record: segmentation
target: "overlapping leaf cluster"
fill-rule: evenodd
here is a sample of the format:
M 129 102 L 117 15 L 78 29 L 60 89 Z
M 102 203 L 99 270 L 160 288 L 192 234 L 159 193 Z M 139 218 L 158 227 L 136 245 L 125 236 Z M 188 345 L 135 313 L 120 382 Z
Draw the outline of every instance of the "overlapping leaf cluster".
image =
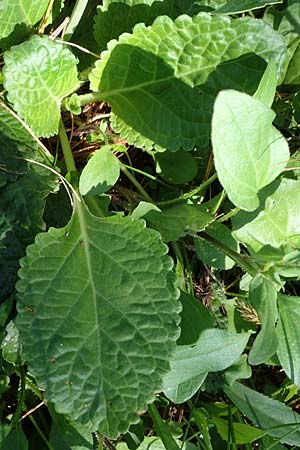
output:
M 299 170 L 289 165 L 300 115 L 299 96 L 300 9 L 298 1 L 198 1 L 106 0 L 100 7 L 89 1 L 86 10 L 78 0 L 66 31 L 66 41 L 74 37 L 75 51 L 52 32 L 69 12 L 63 5 L 22 0 L 8 5 L 0 0 L 0 16 L 4 24 L 0 36 L 0 47 L 4 50 L 0 107 L 0 317 L 3 369 L 0 375 L 5 391 L 15 369 L 22 382 L 19 405 L 12 420 L 3 412 L 2 447 L 28 449 L 27 440 L 19 424 L 27 386 L 48 405 L 53 427 L 44 440 L 54 449 L 94 448 L 93 431 L 112 439 L 128 431 L 160 391 L 175 404 L 189 401 L 201 388 L 211 393 L 218 387 L 257 428 L 233 421 L 227 434 L 223 405 L 196 404 L 190 415 L 202 434 L 206 446 L 210 440 L 207 419 L 223 440 L 230 442 L 230 433 L 235 433 L 237 445 L 259 440 L 262 445 L 300 445 L 298 427 L 299 417 L 287 406 L 237 382 L 250 378 L 257 365 L 270 364 L 281 367 L 296 389 L 300 387 L 299 332 L 297 327 L 300 302 L 296 280 L 300 275 L 300 191 Z M 65 127 L 84 129 L 81 106 L 106 101 L 111 111 L 109 127 L 100 129 L 95 139 L 102 143 L 83 166 L 75 162 Z M 199 271 L 210 274 L 209 294 L 206 306 L 195 299 L 194 285 Z M 178 448 L 164 422 L 160 422 L 152 405 L 149 410 L 165 447 Z M 278 103 L 283 110 L 289 104 L 288 129 L 279 129 Z M 89 44 L 86 27 L 93 29 L 88 60 L 78 49 Z M 150 168 L 133 164 L 146 150 Z M 136 173 L 150 178 L 152 184 L 144 184 Z M 197 295 L 205 304 L 202 285 Z M 221 321 L 219 306 L 227 312 Z M 75 19 L 82 7 L 82 21 Z M 124 200 L 114 201 L 116 191 Z M 120 138 L 126 147 L 114 144 Z M 123 175 L 132 183 L 124 184 Z

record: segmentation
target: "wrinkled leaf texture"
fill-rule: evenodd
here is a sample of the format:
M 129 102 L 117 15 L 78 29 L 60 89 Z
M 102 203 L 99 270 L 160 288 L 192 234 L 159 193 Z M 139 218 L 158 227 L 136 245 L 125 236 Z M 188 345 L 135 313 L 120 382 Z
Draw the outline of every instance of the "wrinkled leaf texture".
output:
M 169 370 L 169 361 L 179 334 L 178 326 L 180 306 L 177 293 L 173 286 L 172 261 L 166 256 L 167 248 L 162 242 L 157 232 L 145 228 L 144 222 L 118 216 L 99 219 L 91 215 L 82 204 L 78 204 L 69 225 L 62 229 L 52 229 L 48 232 L 37 236 L 35 244 L 29 247 L 19 274 L 21 280 L 18 284 L 18 321 L 25 357 L 39 384 L 45 388 L 47 399 L 55 404 L 57 412 L 68 415 L 70 419 L 84 423 L 93 431 L 97 430 L 112 439 L 127 431 L 130 423 L 137 422 L 138 416 L 154 398 L 154 391 L 161 388 L 163 374 Z
M 143 24 L 136 25 L 132 34 L 123 34 L 118 41 L 110 41 L 107 51 L 102 54 L 90 76 L 92 91 L 101 91 L 103 99 L 109 102 L 114 113 L 113 120 L 114 129 L 131 143 L 149 150 L 155 145 L 175 152 L 181 147 L 190 151 L 195 145 L 204 146 L 208 144 L 213 103 L 217 91 L 225 87 L 233 87 L 230 78 L 219 76 L 219 70 L 225 70 L 221 63 L 229 62 L 249 53 L 254 53 L 267 61 L 273 58 L 279 69 L 285 56 L 285 45 L 282 36 L 262 21 L 246 18 L 232 20 L 228 16 L 200 13 L 192 18 L 185 14 L 172 21 L 168 16 L 162 16 L 156 19 L 152 26 L 147 27 Z M 243 68 L 243 77 L 233 82 L 241 87 L 247 74 L 247 69 Z M 254 88 L 254 93 L 259 82 L 261 73 Z M 211 84 L 217 84 L 212 91 Z M 233 64 L 231 74 L 235 74 Z M 204 86 L 209 82 L 209 90 Z

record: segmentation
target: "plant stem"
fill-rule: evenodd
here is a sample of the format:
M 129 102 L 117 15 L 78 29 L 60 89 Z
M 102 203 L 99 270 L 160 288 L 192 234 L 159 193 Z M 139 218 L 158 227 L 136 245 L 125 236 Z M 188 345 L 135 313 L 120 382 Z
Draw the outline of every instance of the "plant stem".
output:
M 156 205 L 160 206 L 164 206 L 171 205 L 178 203 L 187 199 L 195 195 L 203 190 L 214 181 L 217 179 L 217 174 L 213 174 L 209 179 L 193 190 L 186 193 L 179 197 L 175 199 L 170 200 L 161 202 L 157 202 Z
M 21 366 L 20 369 L 20 375 L 21 385 L 19 397 L 18 402 L 18 404 L 12 420 L 12 424 L 15 425 L 17 424 L 22 414 L 22 409 L 25 396 L 26 382 L 26 377 L 25 370 L 23 366 Z
M 79 95 L 77 98 L 77 100 L 79 100 L 81 106 L 83 106 L 87 104 L 103 100 L 101 92 L 91 92 L 87 94 Z
M 120 169 L 138 190 L 145 201 L 147 201 L 151 203 L 154 203 L 150 196 L 148 194 L 141 185 L 136 179 L 130 172 L 127 168 L 122 165 L 120 165 Z
M 232 259 L 241 267 L 252 276 L 254 277 L 259 271 L 259 269 L 257 268 L 248 261 L 247 261 L 246 257 L 244 257 L 228 247 L 222 242 L 209 235 L 205 232 L 200 232 L 199 236 L 195 235 L 193 236 L 197 238 L 201 237 L 218 248 L 224 253 Z
M 237 207 L 233 209 L 223 216 L 220 217 L 220 218 L 216 220 L 217 222 L 221 223 L 226 221 L 235 215 L 240 211 L 240 208 Z
M 162 420 L 156 407 L 154 403 L 153 403 L 148 406 L 148 411 L 151 417 L 157 433 L 164 445 L 167 450 L 180 450 L 180 449 L 169 430 L 167 424 Z
M 59 133 L 59 137 L 63 153 L 66 166 L 68 172 L 76 171 L 76 167 L 71 147 L 62 119 L 60 121 Z
M 28 416 L 33 425 L 37 432 L 40 436 L 46 445 L 49 450 L 55 450 L 47 439 L 44 434 L 35 420 L 32 415 L 30 415 Z
M 102 210 L 98 203 L 96 198 L 92 195 L 86 195 L 84 199 L 90 210 L 92 214 L 93 214 L 98 217 L 105 217 L 105 215 Z
M 88 0 L 77 0 L 74 7 L 71 15 L 70 20 L 66 28 L 64 36 L 64 40 L 70 40 L 77 26 L 81 19 L 86 7 L 88 3 Z

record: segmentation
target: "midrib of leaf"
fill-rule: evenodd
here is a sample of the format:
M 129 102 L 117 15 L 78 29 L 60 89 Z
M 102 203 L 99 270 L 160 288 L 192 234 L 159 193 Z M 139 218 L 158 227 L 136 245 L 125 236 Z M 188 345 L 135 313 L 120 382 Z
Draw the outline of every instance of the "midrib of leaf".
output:
M 99 361 L 103 362 L 102 361 L 101 343 L 101 339 L 99 327 L 97 324 L 99 324 L 99 316 L 97 306 L 97 294 L 94 281 L 91 261 L 90 248 L 87 230 L 82 203 L 82 199 L 80 202 L 76 200 L 76 209 L 78 216 L 82 239 L 83 240 L 85 256 L 86 260 L 88 273 L 93 295 L 93 304 L 96 323 L 97 342 L 98 346 Z M 101 380 L 101 384 L 98 388 L 98 393 L 101 388 L 104 397 L 105 397 L 103 389 L 103 378 L 102 364 L 100 364 Z M 105 415 L 107 418 L 107 405 L 105 400 Z

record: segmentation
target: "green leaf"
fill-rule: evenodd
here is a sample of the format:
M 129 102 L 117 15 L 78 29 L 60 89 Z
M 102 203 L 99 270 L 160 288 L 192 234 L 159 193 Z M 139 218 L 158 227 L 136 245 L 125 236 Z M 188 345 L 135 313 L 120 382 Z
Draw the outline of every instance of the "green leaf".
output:
M 196 160 L 191 154 L 186 152 L 180 149 L 176 154 L 166 151 L 162 153 L 155 153 L 156 168 L 156 172 L 166 181 L 171 184 L 182 184 L 187 183 L 193 180 L 196 176 L 198 172 L 198 165 Z
M 28 124 L 38 136 L 48 137 L 58 133 L 60 116 L 60 108 L 62 99 L 73 91 L 79 86 L 77 78 L 76 59 L 69 49 L 59 42 L 55 42 L 47 37 L 34 35 L 30 40 L 12 48 L 4 54 L 5 65 L 3 71 L 5 88 L 8 92 L 8 99 L 13 105 L 16 111 Z
M 16 428 L 12 428 L 3 444 L 2 450 L 28 450 L 28 442 L 25 435 L 20 426 L 19 424 Z
M 19 332 L 13 321 L 10 321 L 6 328 L 6 335 L 4 339 L 1 344 L 2 355 L 5 360 L 11 363 L 19 366 L 24 363 L 21 356 L 21 347 L 19 339 Z
M 161 439 L 155 436 L 146 436 L 136 450 L 165 450 L 166 447 L 164 445 Z M 183 442 L 179 440 L 175 440 L 182 450 L 196 450 L 197 448 L 193 443 L 185 441 Z M 130 450 L 125 442 L 119 442 L 116 446 L 116 450 Z
M 93 442 L 93 438 L 92 433 L 88 430 L 86 426 L 78 423 L 72 423 L 68 422 L 64 416 L 57 414 L 50 410 L 53 423 L 51 430 L 50 437 L 50 442 L 55 450 L 94 450 Z
M 233 235 L 239 241 L 249 246 L 256 252 L 266 245 L 272 246 L 276 248 L 286 244 L 297 244 L 297 237 L 299 233 L 300 225 L 299 205 L 300 199 L 300 181 L 284 178 L 280 181 L 276 181 L 266 188 L 260 195 L 261 204 L 259 209 L 252 213 L 239 212 L 233 219 L 234 229 Z
M 273 283 L 259 273 L 250 283 L 249 296 L 249 301 L 258 314 L 262 328 L 255 339 L 249 354 L 249 363 L 253 365 L 261 364 L 269 360 L 273 356 L 277 349 L 278 345 L 278 341 L 276 327 L 278 317 L 277 300 L 277 291 Z
M 242 413 L 247 417 L 258 427 L 268 432 L 266 433 L 272 437 L 278 438 L 280 442 L 291 445 L 300 446 L 300 415 L 284 404 L 276 400 L 274 400 L 239 383 L 235 383 L 231 388 L 227 387 L 224 387 L 224 391 L 229 398 Z
M 191 346 L 185 345 L 177 346 L 176 351 L 171 361 L 171 370 L 164 376 L 163 383 L 163 391 L 168 398 L 175 402 L 182 403 L 192 396 L 198 389 L 204 380 L 208 372 L 220 371 L 225 369 L 235 362 L 235 361 L 242 353 L 249 339 L 249 333 L 234 334 L 224 330 L 211 328 L 203 330 L 196 344 Z M 172 396 L 176 394 L 175 398 Z
M 284 81 L 285 84 L 296 84 L 296 85 L 300 84 L 300 42 L 297 47 L 288 67 Z
M 187 234 L 192 234 L 204 230 L 213 219 L 212 215 L 206 212 L 206 208 L 196 205 L 179 204 L 168 208 L 160 212 L 152 210 L 144 217 L 150 223 L 152 227 L 158 230 L 161 234 L 165 242 L 176 241 L 178 238 Z
M 213 327 L 213 320 L 212 316 L 210 312 L 201 302 L 185 292 L 181 291 L 180 300 L 182 304 L 181 319 L 180 328 L 181 326 L 181 335 L 177 341 L 177 345 L 189 345 L 195 343 L 198 339 L 201 333 L 205 329 Z
M 42 17 L 46 10 L 50 0 L 11 0 L 7 2 L 3 0 L 0 3 L 0 20 L 1 24 L 0 39 L 8 36 L 12 32 L 14 31 L 15 25 L 19 24 L 32 25 L 36 24 Z
M 275 95 L 276 91 L 277 81 L 277 70 L 276 66 L 272 60 L 268 64 L 263 76 L 261 80 L 258 88 L 253 97 L 261 101 L 267 106 L 271 108 Z
M 277 354 L 282 367 L 291 381 L 299 387 L 300 385 L 300 357 L 299 353 L 300 337 L 299 323 L 300 313 L 299 314 L 300 301 L 299 297 L 278 294 L 279 319 L 278 328 L 278 336 L 279 344 Z
M 99 219 L 91 215 L 83 204 L 77 203 L 75 211 L 69 224 L 64 229 L 50 229 L 48 233 L 38 235 L 35 244 L 27 248 L 27 255 L 22 261 L 18 286 L 18 318 L 17 325 L 20 331 L 24 354 L 29 363 L 30 369 L 46 392 L 46 398 L 55 405 L 57 412 L 67 415 L 72 420 L 87 424 L 89 430 L 97 430 L 112 439 L 127 431 L 130 424 L 138 420 L 137 414 L 146 408 L 146 404 L 154 399 L 154 391 L 160 389 L 164 373 L 169 370 L 169 360 L 174 348 L 179 330 L 178 326 L 180 306 L 173 283 L 172 264 L 170 258 L 166 256 L 167 248 L 161 241 L 157 232 L 145 228 L 144 222 L 118 216 Z
M 113 128 L 133 144 L 150 150 L 154 145 L 176 151 L 181 147 L 186 150 L 191 150 L 195 145 L 204 146 L 208 144 L 210 133 L 211 112 L 214 96 L 201 91 L 201 86 L 206 82 L 208 77 L 218 71 L 217 67 L 221 64 L 254 52 L 266 61 L 274 59 L 279 69 L 285 54 L 285 48 L 281 36 L 262 22 L 249 18 L 232 20 L 227 16 L 201 13 L 192 18 L 186 15 L 179 16 L 174 22 L 166 16 L 158 17 L 150 28 L 140 23 L 135 27 L 132 35 L 123 34 L 118 41 L 111 41 L 107 52 L 102 53 L 102 59 L 96 62 L 96 66 L 90 75 L 92 91 L 101 91 L 101 98 L 109 102 L 115 115 L 113 119 Z
M 110 40 L 118 38 L 122 33 L 126 32 L 130 33 L 136 24 L 143 23 L 150 26 L 158 16 L 166 15 L 174 19 L 184 13 L 191 15 L 195 14 L 199 7 L 193 0 L 186 0 L 178 2 L 171 0 L 120 0 L 110 0 L 105 2 L 97 8 L 97 14 L 94 19 L 94 37 L 101 50 L 105 49 Z
M 57 178 L 48 170 L 32 162 L 49 163 L 45 155 L 39 155 L 37 145 L 29 134 L 13 116 L 0 103 L 0 214 L 0 300 L 5 299 L 13 291 L 17 276 L 19 260 L 25 253 L 26 246 L 33 242 L 36 233 L 44 229 L 45 225 L 42 219 L 46 196 L 57 189 Z M 26 161 L 27 158 L 34 162 Z
M 113 155 L 112 150 L 110 145 L 104 145 L 100 150 L 96 151 L 92 157 L 88 161 L 81 174 L 79 182 L 79 190 L 82 195 L 95 195 L 104 193 L 114 185 L 118 179 L 120 174 L 120 166 L 117 158 Z
M 236 444 L 245 444 L 250 443 L 261 438 L 265 433 L 264 431 L 253 427 L 248 424 L 233 422 L 231 425 L 233 429 Z M 228 429 L 229 425 L 228 421 L 214 415 L 212 418 L 218 432 L 223 439 L 228 443 Z
M 242 354 L 238 360 L 227 369 L 224 373 L 224 378 L 226 382 L 230 386 L 234 384 L 237 380 L 250 378 L 252 374 L 252 372 L 251 368 L 247 362 L 247 355 L 243 354 Z
M 231 90 L 227 90 L 219 93 L 215 103 L 212 124 L 212 140 L 216 169 L 220 181 L 227 193 L 229 198 L 236 206 L 249 211 L 255 210 L 259 205 L 259 199 L 258 192 L 276 178 L 282 171 L 286 165 L 289 158 L 289 152 L 288 145 L 281 133 L 271 125 L 275 115 L 265 104 L 243 93 Z
M 227 256 L 218 248 L 204 239 L 200 236 L 194 239 L 196 252 L 198 257 L 203 263 L 216 268 L 227 270 L 233 267 L 235 263 L 232 259 Z M 235 239 L 232 237 L 231 233 L 228 228 L 224 225 L 215 221 L 214 223 L 210 225 L 206 231 L 207 234 L 217 239 L 223 243 L 232 250 L 239 253 L 239 246 Z
M 219 8 L 216 12 L 226 14 L 235 14 L 244 12 L 261 8 L 263 8 L 267 5 L 282 3 L 282 0 L 228 0 L 226 4 Z

